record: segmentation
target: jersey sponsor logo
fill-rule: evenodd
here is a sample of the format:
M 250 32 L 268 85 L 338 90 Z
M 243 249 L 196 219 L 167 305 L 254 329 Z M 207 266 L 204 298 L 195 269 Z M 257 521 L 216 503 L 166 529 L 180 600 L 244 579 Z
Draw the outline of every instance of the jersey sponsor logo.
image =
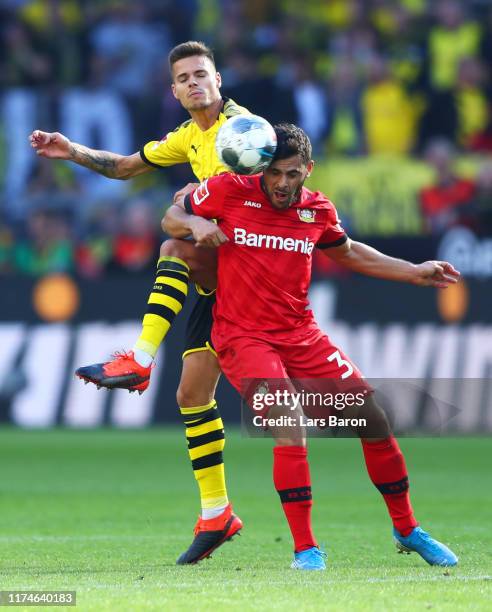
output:
M 246 229 L 242 228 L 234 228 L 234 240 L 235 244 L 254 247 L 293 252 L 299 252 L 308 255 L 312 254 L 315 244 L 306 237 L 305 239 L 296 239 L 289 237 L 286 238 L 279 236 L 264 234 L 248 233 Z
M 193 200 L 195 205 L 198 206 L 209 197 L 208 184 L 208 179 L 204 180 L 192 194 Z
M 315 221 L 315 217 L 316 213 L 315 210 L 305 209 L 298 209 L 297 211 L 300 220 L 307 223 L 312 223 Z
M 202 145 L 196 145 L 192 144 L 191 147 L 191 148 L 197 156 L 198 152 L 198 148 Z
M 246 200 L 245 200 L 243 204 L 245 206 L 247 206 L 257 208 L 262 208 L 262 204 L 257 202 Z

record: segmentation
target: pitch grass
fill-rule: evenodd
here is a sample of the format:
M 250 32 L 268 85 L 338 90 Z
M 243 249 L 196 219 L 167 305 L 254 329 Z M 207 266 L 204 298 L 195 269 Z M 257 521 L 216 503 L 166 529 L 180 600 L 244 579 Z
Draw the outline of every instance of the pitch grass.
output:
M 492 605 L 491 522 L 492 514 L 491 439 L 407 439 L 402 442 L 411 476 L 414 506 L 422 526 L 449 544 L 461 558 L 457 569 L 431 568 L 416 555 L 398 555 L 391 540 L 389 521 L 381 497 L 367 479 L 358 440 L 312 440 L 310 450 L 315 504 L 314 515 L 315 533 L 330 555 L 327 572 L 306 573 L 290 570 L 291 541 L 271 479 L 271 441 L 241 438 L 238 432 L 229 433 L 226 457 L 230 495 L 245 524 L 242 536 L 223 546 L 211 559 L 192 567 L 177 567 L 174 560 L 189 545 L 197 512 L 197 495 L 180 430 L 74 432 L 70 431 L 26 432 L 10 429 L 0 432 L 1 499 L 0 514 L 0 589 L 76 589 L 79 610 L 341 610 L 490 610 Z

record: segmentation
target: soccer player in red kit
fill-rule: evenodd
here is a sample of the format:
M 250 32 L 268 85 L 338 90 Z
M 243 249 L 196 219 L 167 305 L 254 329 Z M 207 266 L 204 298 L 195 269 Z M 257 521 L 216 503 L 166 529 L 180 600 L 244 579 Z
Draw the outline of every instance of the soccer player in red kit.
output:
M 176 239 L 191 234 L 200 246 L 218 247 L 217 292 L 212 339 L 223 372 L 247 401 L 251 401 L 251 389 L 243 389 L 244 379 L 276 379 L 286 389 L 290 388 L 289 379 L 318 379 L 343 380 L 345 388 L 369 390 L 357 367 L 318 327 L 311 311 L 307 307 L 313 249 L 317 248 L 353 270 L 378 277 L 443 288 L 456 281 L 459 274 L 449 263 L 432 261 L 416 265 L 384 255 L 364 244 L 350 241 L 340 224 L 334 205 L 322 193 L 309 191 L 302 185 L 313 169 L 310 141 L 302 130 L 291 124 L 276 126 L 278 145 L 272 164 L 260 176 L 221 175 L 179 192 L 165 218 L 164 227 Z M 362 412 L 376 427 L 377 435 L 358 429 L 370 478 L 382 494 L 393 523 L 395 539 L 400 550 L 417 552 L 431 565 L 451 566 L 457 563 L 456 554 L 418 527 L 409 498 L 408 479 L 404 458 L 382 411 L 368 392 Z M 311 528 L 311 486 L 304 429 L 297 418 L 294 425 L 285 426 L 272 421 L 269 428 L 275 440 L 273 477 L 294 541 L 294 569 L 325 569 L 325 555 L 319 550 Z M 267 413 L 269 417 L 301 414 L 299 407 L 280 402 Z

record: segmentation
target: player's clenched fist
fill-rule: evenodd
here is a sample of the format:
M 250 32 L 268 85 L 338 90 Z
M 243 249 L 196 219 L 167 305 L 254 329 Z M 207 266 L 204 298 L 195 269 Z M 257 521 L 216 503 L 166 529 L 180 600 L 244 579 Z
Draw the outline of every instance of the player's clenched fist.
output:
M 38 155 L 49 158 L 58 159 L 70 159 L 71 153 L 71 144 L 68 138 L 58 132 L 50 133 L 44 132 L 36 129 L 29 137 L 30 144 L 35 150 Z
M 200 217 L 193 217 L 191 223 L 191 228 L 193 237 L 199 246 L 208 247 L 218 247 L 227 242 L 228 238 L 220 228 L 213 222 Z

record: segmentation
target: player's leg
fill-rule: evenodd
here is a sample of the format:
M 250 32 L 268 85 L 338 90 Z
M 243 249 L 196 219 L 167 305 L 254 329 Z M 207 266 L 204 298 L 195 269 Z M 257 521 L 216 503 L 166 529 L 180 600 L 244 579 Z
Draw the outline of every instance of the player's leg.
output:
M 320 551 L 312 530 L 311 520 L 312 500 L 311 481 L 304 427 L 300 426 L 302 411 L 289 405 L 276 405 L 269 410 L 268 417 L 276 419 L 280 416 L 286 416 L 293 420 L 288 423 L 295 423 L 287 426 L 269 426 L 275 442 L 273 450 L 274 459 L 273 464 L 273 478 L 275 487 L 277 491 L 294 540 L 294 560 L 291 566 L 293 569 L 314 570 L 321 570 L 326 568 L 325 560 L 326 554 Z
M 214 397 L 216 386 L 220 376 L 220 371 L 216 357 L 210 350 L 190 353 L 184 358 L 181 378 L 177 393 L 178 404 L 186 429 L 186 437 L 194 475 L 200 491 L 201 515 L 203 519 L 215 518 L 221 514 L 229 503 L 226 490 L 222 452 L 224 448 L 225 440 L 223 423 Z
M 142 322 L 142 331 L 134 346 L 136 358 L 146 361 L 146 365 L 150 365 L 166 335 L 171 327 L 175 317 L 182 310 L 188 291 L 188 280 L 193 281 L 211 290 L 215 289 L 216 283 L 216 269 L 217 257 L 216 250 L 199 247 L 190 241 L 175 239 L 171 239 L 164 242 L 161 246 L 158 263 L 155 283 L 149 296 L 147 310 Z
M 187 296 L 189 279 L 213 290 L 216 285 L 216 250 L 196 246 L 192 241 L 171 239 L 164 242 L 161 246 L 155 281 L 148 300 L 147 311 L 143 318 L 141 334 L 137 340 L 132 351 L 121 353 L 116 353 L 111 361 L 81 367 L 76 370 L 76 375 L 84 380 L 106 388 L 122 388 L 141 393 L 149 386 L 153 360 L 158 349 L 169 330 L 176 316 L 181 310 Z
M 242 521 L 232 513 L 232 507 L 228 499 L 225 480 L 223 456 L 225 441 L 223 423 L 214 397 L 217 384 L 221 373 L 215 353 L 210 342 L 210 333 L 212 325 L 212 309 L 216 296 L 205 297 L 199 296 L 188 321 L 187 334 L 181 379 L 177 393 L 177 399 L 184 422 L 189 453 L 193 471 L 199 488 L 201 501 L 201 513 L 195 529 L 195 536 L 189 548 L 178 559 L 177 564 L 190 564 L 210 555 L 216 548 L 236 534 L 242 527 Z
M 372 395 L 367 398 L 360 413 L 361 417 L 366 418 L 367 422 L 379 422 L 374 432 L 369 432 L 369 437 L 364 433 L 359 431 L 363 451 L 367 469 L 370 479 L 382 495 L 386 505 L 393 524 L 393 534 L 399 552 L 418 552 L 430 565 L 453 566 L 457 564 L 458 558 L 448 547 L 433 538 L 419 527 L 414 515 L 410 498 L 408 474 L 404 456 L 388 424 L 385 431 L 383 422 L 384 414 Z
M 260 416 L 276 419 L 285 418 L 276 425 L 268 425 L 275 442 L 273 453 L 273 478 L 294 542 L 295 559 L 292 567 L 297 569 L 316 570 L 325 569 L 324 553 L 319 552 L 312 530 L 311 521 L 312 498 L 310 477 L 304 429 L 300 423 L 299 414 L 290 403 L 281 401 L 269 409 L 256 414 Z M 233 385 L 251 406 L 253 397 L 263 386 L 263 381 L 267 381 L 269 393 L 286 390 L 294 391 L 289 382 L 286 371 L 278 354 L 272 347 L 261 341 L 249 338 L 242 338 L 230 342 L 225 350 L 219 352 L 219 358 L 223 371 Z M 293 419 L 294 424 L 283 424 L 288 417 Z M 246 379 L 252 379 L 250 384 L 243 384 Z
M 348 418 L 361 418 L 368 423 L 365 427 L 354 428 L 360 439 L 368 474 L 372 482 L 382 495 L 395 529 L 406 536 L 410 534 L 417 525 L 410 499 L 408 474 L 404 458 L 397 441 L 393 435 L 385 413 L 375 400 L 374 396 L 370 393 L 366 398 L 363 406 L 356 408 L 347 408 L 343 414 Z
M 361 442 L 367 469 L 370 479 L 382 495 L 393 524 L 395 538 L 402 550 L 415 550 L 431 565 L 455 565 L 458 559 L 446 546 L 435 540 L 420 529 L 414 515 L 409 492 L 409 480 L 404 457 L 383 410 L 376 402 L 372 393 L 367 393 L 362 406 L 345 407 L 342 417 L 363 419 L 364 425 L 355 428 Z M 298 349 L 290 344 L 288 351 L 288 370 L 293 378 L 325 380 L 329 390 L 335 384 L 335 390 L 346 393 L 354 389 L 362 389 L 365 384 L 358 369 L 340 349 L 332 344 L 328 337 L 321 333 L 307 345 L 301 345 Z
M 408 477 L 403 456 L 392 434 L 386 415 L 374 400 L 370 387 L 365 383 L 359 370 L 339 348 L 333 345 L 327 336 L 320 332 L 312 337 L 308 343 L 290 346 L 286 349 L 288 370 L 292 377 L 302 379 L 306 385 L 312 379 L 311 389 L 319 392 L 344 394 L 355 391 L 364 391 L 362 406 L 358 403 L 344 408 L 336 415 L 344 418 L 359 419 L 365 424 L 354 428 L 361 440 L 369 476 L 383 496 L 395 528 L 407 535 L 417 526 L 408 494 Z M 314 407 L 308 406 L 305 411 L 312 411 Z

